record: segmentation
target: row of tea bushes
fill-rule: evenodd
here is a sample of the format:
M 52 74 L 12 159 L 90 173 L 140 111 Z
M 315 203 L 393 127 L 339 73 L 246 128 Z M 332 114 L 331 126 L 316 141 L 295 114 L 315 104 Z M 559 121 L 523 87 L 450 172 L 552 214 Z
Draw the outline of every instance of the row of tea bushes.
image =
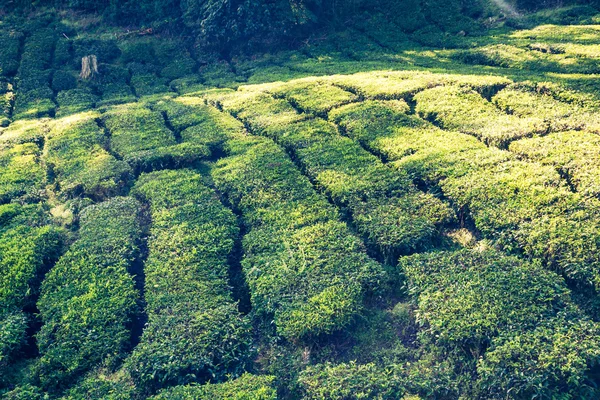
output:
M 0 76 L 7 77 L 15 76 L 19 68 L 19 57 L 21 45 L 24 37 L 23 33 L 18 31 L 8 24 L 3 24 L 3 28 L 0 34 L 0 48 L 2 48 L 2 52 L 0 52 Z
M 456 85 L 470 88 L 487 97 L 510 84 L 510 80 L 497 76 L 475 75 L 458 75 L 440 74 L 423 71 L 375 71 L 373 72 L 363 72 L 350 75 L 336 75 L 322 79 L 357 94 L 361 98 L 372 100 L 391 100 L 410 99 L 416 94 L 424 90 L 444 85 Z
M 525 262 L 515 257 L 508 257 L 491 250 L 463 250 L 456 252 L 436 252 L 401 258 L 400 265 L 407 277 L 410 292 L 418 304 L 417 320 L 422 327 L 421 339 L 433 342 L 437 348 L 446 350 L 460 367 L 475 369 L 477 380 L 472 386 L 477 398 L 503 398 L 509 391 L 512 398 L 596 398 L 599 394 L 589 371 L 600 361 L 599 339 L 600 327 L 586 318 L 574 304 L 563 279 L 535 263 Z M 567 358 L 569 366 L 564 365 Z
M 45 136 L 49 129 L 48 123 L 49 119 L 43 118 L 44 119 L 26 120 L 19 120 L 14 122 L 7 127 L 0 129 L 0 148 L 7 148 L 15 145 L 29 143 L 35 143 L 40 147 L 44 144 Z
M 133 322 L 138 311 L 139 293 L 135 286 L 134 275 L 139 273 L 136 268 L 140 257 L 140 245 L 142 236 L 141 215 L 141 205 L 132 198 L 117 197 L 81 211 L 79 237 L 47 275 L 42 284 L 41 296 L 37 304 L 43 325 L 36 338 L 40 353 L 36 374 L 42 387 L 49 390 L 64 388 L 85 372 L 102 363 L 114 369 L 130 348 Z
M 0 36 L 0 64 L 0 127 L 7 126 L 11 120 L 12 110 L 14 99 L 14 82 L 12 78 L 16 73 L 19 67 L 21 46 L 24 35 L 8 24 L 4 24 Z
M 510 152 L 487 147 L 472 136 L 455 132 L 441 130 L 415 117 L 407 115 L 393 102 L 380 102 L 376 101 L 342 107 L 330 113 L 330 118 L 345 127 L 348 134 L 391 161 L 396 167 L 425 182 L 431 187 L 438 187 L 462 212 L 463 216 L 471 217 L 477 230 L 485 237 L 493 240 L 507 250 L 543 260 L 549 267 L 558 269 L 567 277 L 581 284 L 598 287 L 600 277 L 595 271 L 599 261 L 596 248 L 600 240 L 600 222 L 595 201 L 582 199 L 580 195 L 571 192 L 554 168 L 537 163 L 517 160 Z
M 149 203 L 152 217 L 151 237 L 148 244 L 149 254 L 145 264 L 145 297 L 148 320 L 139 343 L 125 364 L 137 387 L 150 393 L 164 387 L 195 382 L 222 381 L 230 375 L 238 375 L 244 370 L 252 355 L 249 323 L 239 312 L 228 285 L 228 257 L 240 232 L 235 215 L 221 204 L 215 192 L 206 186 L 203 176 L 190 170 L 167 170 L 142 175 L 132 190 L 133 194 Z
M 377 251 L 385 262 L 394 264 L 400 254 L 406 254 L 432 245 L 441 227 L 453 220 L 453 210 L 430 195 L 421 193 L 414 185 L 409 177 L 389 168 L 351 139 L 339 135 L 335 126 L 319 118 L 298 120 L 291 118 L 293 110 L 280 100 L 274 100 L 258 91 L 252 99 L 244 92 L 243 103 L 226 103 L 225 108 L 231 106 L 233 111 L 257 134 L 269 136 L 284 147 L 298 162 L 306 175 L 339 207 L 350 215 L 358 230 Z M 252 113 L 258 108 L 266 111 L 256 118 Z M 323 105 L 318 113 L 325 112 L 331 104 Z M 276 107 L 272 107 L 274 101 L 278 103 Z
M 600 121 L 596 113 L 597 109 L 592 107 L 586 99 L 572 92 L 561 90 L 555 85 L 544 83 L 535 84 L 529 83 L 518 83 L 510 86 L 497 93 L 491 100 L 495 106 L 507 113 L 516 115 L 523 118 L 537 117 L 543 119 L 548 125 L 551 132 L 570 130 L 586 130 L 596 132 L 600 131 Z
M 296 108 L 304 112 L 311 113 L 321 116 L 325 116 L 333 108 L 356 101 L 360 98 L 350 92 L 344 90 L 327 82 L 313 78 L 298 80 L 285 84 L 281 84 L 269 89 L 270 93 L 277 97 L 285 98 Z
M 237 379 L 218 384 L 178 386 L 164 390 L 157 395 L 151 398 L 151 400 L 170 400 L 187 399 L 210 400 L 277 400 L 277 394 L 273 386 L 274 377 L 270 376 L 259 376 L 251 375 L 246 373 Z
M 14 98 L 13 85 L 7 80 L 3 80 L 0 76 L 0 127 L 5 127 L 10 124 L 10 120 Z
M 11 144 L 0 146 L 0 203 L 6 203 L 21 196 L 29 196 L 35 198 L 45 185 L 46 179 L 46 171 L 40 162 L 41 151 L 36 143 L 27 142 L 20 144 Z
M 3 378 L 11 364 L 28 341 L 27 332 L 32 319 L 30 314 L 34 309 L 44 275 L 61 254 L 65 234 L 61 230 L 51 226 L 47 212 L 40 205 L 7 204 L 0 206 L 0 388 L 10 383 Z
M 200 159 L 210 155 L 210 151 L 206 145 L 187 142 L 179 143 L 174 133 L 168 129 L 160 112 L 152 111 L 142 104 L 134 103 L 112 107 L 102 116 L 102 120 L 110 134 L 110 142 L 111 150 L 120 158 L 129 163 L 136 173 L 163 168 L 174 168 L 189 165 Z
M 513 142 L 509 145 L 509 150 L 524 158 L 557 168 L 561 174 L 575 190 L 587 197 L 597 197 L 600 193 L 599 179 L 600 175 L 600 138 L 599 134 L 583 131 L 553 132 L 546 136 L 525 139 Z
M 548 123 L 539 114 L 526 117 L 520 117 L 502 112 L 494 105 L 472 89 L 455 85 L 442 86 L 422 91 L 415 95 L 416 111 L 420 116 L 439 125 L 445 129 L 456 130 L 475 136 L 488 145 L 506 148 L 511 141 L 522 138 L 546 133 L 549 128 Z
M 225 141 L 230 137 L 244 135 L 244 126 L 235 119 L 211 106 L 207 105 L 202 98 L 188 96 L 190 97 L 182 97 L 172 100 L 158 102 L 153 108 L 164 112 L 173 128 L 180 136 L 183 143 L 189 142 L 194 144 L 207 146 L 214 156 L 222 152 Z
M 36 118 L 53 115 L 55 111 L 54 92 L 50 86 L 52 71 L 52 57 L 56 40 L 56 33 L 50 28 L 44 28 L 35 31 L 29 36 L 25 40 L 20 66 L 16 78 L 16 85 L 17 89 L 13 114 L 13 119 Z
M 118 160 L 106 150 L 109 140 L 104 131 L 97 123 L 100 113 L 88 112 L 54 120 L 46 137 L 44 153 L 44 159 L 46 166 L 52 173 L 57 192 L 68 198 L 83 195 L 96 200 L 101 200 L 118 195 L 123 193 L 134 173 L 126 162 Z
M 364 296 L 376 290 L 386 279 L 381 266 L 367 257 L 364 246 L 339 219 L 336 211 L 323 196 L 317 194 L 310 183 L 300 172 L 279 146 L 266 138 L 238 136 L 226 142 L 227 156 L 216 163 L 212 175 L 217 187 L 241 214 L 248 231 L 243 240 L 244 257 L 242 264 L 250 290 L 253 312 L 266 318 L 272 318 L 280 335 L 293 340 L 304 339 L 334 332 L 346 327 L 361 309 Z

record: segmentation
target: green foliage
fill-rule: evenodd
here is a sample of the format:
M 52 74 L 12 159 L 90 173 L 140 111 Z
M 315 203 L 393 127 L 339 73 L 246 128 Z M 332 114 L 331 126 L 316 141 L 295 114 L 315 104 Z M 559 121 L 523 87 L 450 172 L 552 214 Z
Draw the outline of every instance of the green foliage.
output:
M 478 364 L 478 370 L 481 376 L 479 383 L 483 390 L 482 396 L 500 398 L 509 389 L 515 398 L 536 397 L 592 399 L 598 397 L 598 389 L 594 377 L 589 374 L 590 368 L 595 369 L 600 358 L 598 351 L 598 325 L 591 322 L 565 320 L 561 319 L 547 324 L 542 324 L 534 330 L 523 335 L 511 335 L 500 345 L 491 349 Z M 570 360 L 566 364 L 563 360 Z
M 200 146 L 205 146 L 210 150 L 212 154 L 222 152 L 225 141 L 229 138 L 238 136 L 244 133 L 244 127 L 239 121 L 217 110 L 213 107 L 206 105 L 202 99 L 191 97 L 183 97 L 172 101 L 171 100 L 157 103 L 155 106 L 156 109 L 166 113 L 167 117 L 175 130 L 180 132 L 182 143 L 190 143 Z
M 29 320 L 26 314 L 21 311 L 7 311 L 3 303 L 3 308 L 0 312 L 0 373 L 4 375 L 7 369 L 26 343 L 27 337 L 27 331 L 29 324 Z M 0 388 L 8 383 L 3 376 L 0 381 Z
M 126 367 L 138 387 L 145 392 L 152 392 L 170 385 L 212 380 L 222 380 L 230 374 L 239 375 L 250 358 L 250 328 L 246 320 L 239 313 L 229 291 L 227 258 L 233 249 L 235 239 L 239 232 L 234 214 L 221 205 L 215 193 L 204 184 L 202 176 L 189 170 L 155 172 L 141 176 L 133 190 L 134 194 L 150 203 L 152 224 L 149 254 L 145 267 L 145 298 L 147 305 L 148 322 L 138 345 L 126 362 Z
M 41 281 L 53 262 L 57 260 L 61 252 L 65 234 L 60 230 L 48 225 L 48 217 L 40 206 L 23 206 L 16 204 L 0 205 L 0 386 L 10 383 L 1 378 L 16 359 L 28 339 L 27 334 L 30 324 L 31 317 L 27 312 L 32 309 L 39 293 Z
M 138 247 L 142 232 L 140 225 L 140 204 L 131 198 L 116 198 L 87 208 L 80 215 L 79 238 L 46 277 L 42 285 L 42 292 L 37 305 L 44 324 L 36 337 L 41 355 L 38 363 L 36 375 L 43 387 L 55 390 L 71 383 L 82 374 L 101 363 L 114 367 L 123 356 L 129 345 L 132 319 L 137 311 L 137 302 L 139 294 L 135 288 L 132 273 L 134 264 L 139 255 Z
M 352 362 L 335 365 L 330 364 L 310 366 L 302 372 L 299 380 L 305 390 L 305 399 L 334 399 L 338 400 L 369 399 L 402 399 L 405 392 L 403 377 L 392 369 L 382 369 L 371 363 L 362 365 Z
M 104 368 L 90 373 L 81 380 L 72 388 L 68 390 L 64 396 L 59 399 L 64 400 L 130 400 L 135 396 L 133 384 L 124 379 L 122 373 L 118 372 L 110 375 Z
M 57 92 L 69 90 L 77 88 L 77 79 L 74 73 L 67 71 L 57 70 L 54 74 L 52 78 L 52 89 Z
M 315 193 L 307 179 L 303 177 L 282 151 L 270 141 L 256 138 L 239 138 L 227 142 L 228 157 L 217 162 L 213 177 L 217 186 L 241 212 L 249 231 L 243 242 L 246 256 L 242 263 L 250 289 L 254 310 L 259 314 L 273 315 L 279 334 L 294 339 L 331 333 L 346 327 L 360 309 L 362 296 L 382 283 L 383 274 L 379 265 L 368 259 L 360 242 L 349 231 L 345 224 L 338 222 L 336 213 L 324 198 Z
M 311 79 L 306 81 L 294 81 L 293 83 L 280 85 L 275 89 L 269 91 L 276 96 L 285 98 L 297 108 L 307 112 L 319 115 L 324 115 L 331 109 L 357 100 L 356 96 L 335 86 Z
M 18 91 L 15 101 L 15 107 L 13 113 L 14 119 L 29 118 L 37 118 L 50 115 L 54 112 L 55 105 L 52 100 L 53 94 L 50 84 L 51 71 L 50 70 L 53 51 L 56 39 L 56 34 L 50 28 L 36 30 L 31 36 L 26 38 L 19 68 L 16 79 Z
M 56 101 L 58 105 L 58 109 L 56 113 L 56 117 L 60 117 L 81 112 L 86 111 L 94 107 L 98 99 L 95 95 L 93 95 L 89 89 L 73 89 L 72 90 L 62 91 L 57 94 Z
M 100 200 L 117 195 L 122 194 L 132 176 L 132 172 L 127 163 L 117 160 L 105 150 L 108 139 L 97 123 L 98 114 L 90 112 L 55 120 L 47 136 L 44 160 L 47 166 L 52 171 L 58 191 L 68 197 L 82 194 L 96 200 Z
M 159 394 L 151 398 L 153 400 L 173 400 L 185 398 L 204 400 L 273 400 L 277 399 L 276 392 L 272 386 L 274 377 L 268 376 L 255 376 L 247 373 L 236 379 L 219 384 L 179 386 L 161 391 Z
M 510 153 L 487 147 L 468 135 L 438 129 L 420 120 L 397 111 L 396 105 L 380 102 L 373 102 L 354 106 L 346 106 L 343 114 L 336 116 L 346 127 L 349 135 L 365 142 L 368 147 L 392 160 L 397 167 L 443 192 L 461 210 L 464 216 L 471 217 L 476 228 L 484 237 L 495 240 L 507 251 L 520 252 L 543 260 L 548 267 L 557 268 L 568 277 L 586 285 L 596 285 L 596 275 L 592 266 L 597 262 L 594 257 L 598 232 L 596 211 L 597 207 L 593 201 L 583 202 L 581 196 L 573 193 L 553 167 L 525 161 L 517 161 Z
M 37 120 L 22 120 L 13 122 L 10 126 L 0 130 L 0 148 L 6 148 L 18 144 L 33 143 L 42 144 L 47 130 L 47 120 L 41 119 Z
M 113 151 L 131 165 L 134 171 L 148 171 L 159 168 L 174 167 L 190 165 L 200 159 L 210 155 L 210 150 L 202 143 L 178 143 L 174 133 L 168 129 L 160 112 L 152 111 L 144 106 L 137 104 L 128 104 L 112 108 L 101 117 L 110 134 L 110 144 Z
M 274 99 L 258 94 L 250 103 L 234 105 L 233 110 L 240 117 L 257 133 L 262 133 L 281 143 L 295 158 L 304 172 L 337 205 L 348 212 L 360 233 L 364 235 L 385 261 L 394 264 L 398 256 L 430 245 L 437 234 L 437 227 L 452 220 L 454 212 L 437 200 L 418 191 L 408 177 L 390 169 L 355 142 L 338 134 L 335 126 L 320 119 L 312 119 L 292 113 L 286 105 L 275 100 L 276 107 L 271 107 Z M 343 104 L 348 98 L 338 103 L 325 96 L 314 96 L 321 101 L 320 106 L 307 106 L 310 96 L 302 97 L 307 85 L 303 81 L 300 85 L 288 84 L 269 90 L 289 98 L 292 103 L 302 102 L 302 108 L 312 109 L 318 114 L 324 113 L 333 106 Z M 268 111 L 254 117 L 257 109 Z M 229 104 L 225 101 L 222 105 L 227 109 Z
M 510 150 L 515 153 L 528 159 L 538 161 L 544 164 L 553 166 L 560 170 L 563 175 L 568 177 L 570 184 L 586 196 L 597 196 L 600 192 L 597 180 L 599 167 L 597 162 L 598 158 L 595 153 L 599 145 L 598 140 L 598 135 L 594 133 L 569 131 L 553 133 L 543 137 L 526 139 L 511 143 Z
M 19 67 L 18 59 L 21 43 L 23 39 L 23 34 L 20 32 L 9 26 L 3 26 L 0 35 L 0 47 L 3 51 L 0 51 L 0 76 L 11 76 L 15 74 Z
M 12 145 L 0 149 L 0 203 L 5 203 L 24 195 L 34 195 L 36 191 L 42 189 L 46 176 L 44 169 L 39 163 L 40 149 L 35 143 L 25 143 Z
M 521 118 L 508 114 L 504 114 L 498 111 L 494 105 L 487 101 L 480 95 L 473 90 L 452 86 L 445 86 L 424 91 L 414 96 L 417 103 L 416 110 L 420 116 L 441 125 L 445 129 L 457 130 L 476 136 L 486 143 L 500 147 L 505 147 L 507 143 L 513 140 L 546 132 L 548 128 L 544 120 L 536 116 Z
M 18 386 L 12 390 L 4 394 L 2 398 L 5 400 L 44 400 L 48 398 L 41 389 L 29 384 Z
M 598 363 L 596 330 L 597 325 L 586 319 L 572 301 L 564 281 L 556 275 L 543 269 L 539 265 L 526 263 L 516 258 L 503 256 L 494 251 L 463 251 L 453 253 L 432 253 L 403 258 L 400 263 L 407 276 L 411 293 L 418 298 L 417 319 L 425 328 L 422 334 L 442 347 L 462 349 L 467 359 L 477 360 L 476 370 L 481 379 L 476 385 L 482 398 L 500 398 L 514 390 L 513 398 L 537 396 L 557 397 L 566 395 L 587 398 L 596 397 L 597 393 L 586 375 L 588 367 Z M 566 355 L 571 361 L 568 367 L 558 360 Z M 467 366 L 467 362 L 458 357 L 454 362 Z

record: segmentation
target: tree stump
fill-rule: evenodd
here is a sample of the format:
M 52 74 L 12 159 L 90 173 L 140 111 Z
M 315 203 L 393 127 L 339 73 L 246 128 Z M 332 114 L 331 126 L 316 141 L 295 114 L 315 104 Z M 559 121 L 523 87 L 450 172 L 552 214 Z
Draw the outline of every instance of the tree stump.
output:
M 82 58 L 82 66 L 80 76 L 82 79 L 87 80 L 92 78 L 98 74 L 98 68 L 97 59 L 96 55 L 90 55 Z

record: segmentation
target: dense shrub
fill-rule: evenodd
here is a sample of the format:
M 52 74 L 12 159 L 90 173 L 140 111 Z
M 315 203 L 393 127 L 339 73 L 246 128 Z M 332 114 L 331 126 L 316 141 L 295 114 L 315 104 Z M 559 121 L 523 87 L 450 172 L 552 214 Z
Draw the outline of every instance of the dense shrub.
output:
M 453 211 L 432 197 L 419 192 L 408 177 L 390 169 L 355 142 L 338 134 L 335 126 L 317 118 L 303 120 L 308 116 L 295 115 L 286 104 L 259 93 L 250 98 L 245 91 L 243 103 L 238 104 L 223 102 L 226 110 L 229 106 L 257 134 L 262 134 L 273 138 L 287 149 L 299 163 L 304 171 L 334 202 L 351 216 L 358 229 L 379 252 L 384 261 L 394 264 L 398 256 L 430 245 L 436 236 L 438 227 L 452 220 Z M 337 87 L 301 81 L 269 88 L 271 92 L 285 97 L 303 109 L 320 114 L 355 98 Z M 333 95 L 327 95 L 328 90 L 333 90 Z M 254 113 L 261 111 L 260 116 Z
M 245 257 L 242 263 L 250 289 L 254 311 L 267 317 L 273 315 L 279 333 L 288 338 L 297 339 L 335 332 L 347 326 L 360 310 L 363 296 L 377 288 L 384 278 L 380 265 L 368 259 L 361 242 L 351 234 L 346 225 L 338 221 L 336 212 L 323 197 L 317 195 L 307 179 L 302 176 L 282 150 L 269 140 L 241 137 L 227 142 L 228 157 L 219 161 L 212 175 L 217 186 L 241 212 L 249 231 L 243 242 Z
M 59 70 L 54 73 L 52 80 L 52 86 L 53 90 L 57 92 L 69 90 L 77 88 L 77 79 L 74 74 L 75 73 Z
M 178 143 L 175 133 L 169 130 L 160 112 L 152 111 L 144 106 L 137 104 L 128 104 L 111 108 L 102 118 L 111 135 L 111 149 L 131 165 L 135 172 L 154 170 L 162 168 L 188 166 L 201 159 L 210 155 L 210 151 L 207 146 L 190 142 Z
M 365 141 L 369 147 L 395 161 L 397 167 L 408 172 L 414 177 L 442 190 L 464 214 L 459 217 L 472 218 L 475 226 L 483 236 L 495 240 L 508 251 L 521 252 L 544 261 L 549 268 L 557 268 L 569 278 L 586 285 L 596 285 L 597 277 L 593 266 L 598 262 L 594 256 L 599 234 L 598 227 L 597 206 L 594 201 L 584 201 L 580 195 L 573 193 L 554 167 L 518 160 L 508 152 L 487 147 L 468 135 L 438 129 L 414 117 L 405 115 L 403 124 L 397 122 L 403 118 L 395 103 L 367 102 L 360 105 L 345 106 L 333 115 L 345 126 L 349 135 Z
M 56 39 L 56 33 L 49 28 L 36 29 L 34 33 L 26 38 L 19 68 L 16 79 L 16 84 L 18 89 L 13 113 L 14 119 L 27 118 L 38 118 L 42 116 L 49 116 L 53 114 L 55 105 L 52 99 L 53 93 L 50 87 L 51 79 L 51 74 L 50 65 Z
M 590 367 L 596 366 L 600 355 L 597 350 L 597 325 L 586 319 L 572 301 L 564 281 L 554 273 L 512 257 L 505 257 L 494 251 L 463 251 L 453 253 L 434 253 L 408 257 L 401 260 L 400 264 L 407 276 L 411 293 L 418 298 L 417 320 L 425 328 L 422 334 L 442 348 L 460 348 L 466 360 L 470 360 L 481 379 L 476 385 L 482 398 L 505 398 L 509 392 L 511 398 L 543 396 L 552 397 L 564 396 L 590 398 L 598 395 L 595 386 L 587 375 Z M 566 355 L 571 361 L 568 368 L 558 359 Z M 455 361 L 464 368 L 470 363 L 456 356 Z
M 0 205 L 0 387 L 10 383 L 3 379 L 7 369 L 16 358 L 28 340 L 27 331 L 30 327 L 31 317 L 29 313 L 33 310 L 40 290 L 40 285 L 44 275 L 60 255 L 64 239 L 64 233 L 60 230 L 49 225 L 49 217 L 43 208 L 37 205 L 23 206 L 16 204 Z
M 403 399 L 405 394 L 404 379 L 396 370 L 380 368 L 374 364 L 367 364 L 363 365 L 352 362 L 335 365 L 330 364 L 310 366 L 302 372 L 299 380 L 304 389 L 306 399 L 334 399 L 338 400 L 373 399 L 384 400 Z
M 189 170 L 158 172 L 142 175 L 133 190 L 135 194 L 149 203 L 152 215 L 152 225 L 148 259 L 145 266 L 145 298 L 147 305 L 148 322 L 140 341 L 127 361 L 126 366 L 138 387 L 148 393 L 172 385 L 223 379 L 229 374 L 237 375 L 242 372 L 250 356 L 250 330 L 247 322 L 239 313 L 228 286 L 228 269 L 227 260 L 239 232 L 234 214 L 221 205 L 215 193 L 204 184 L 202 176 Z
M 58 108 L 55 117 L 61 117 L 80 112 L 86 111 L 94 107 L 98 99 L 95 95 L 93 95 L 89 89 L 73 89 L 72 90 L 62 91 L 57 94 L 56 101 Z
M 524 137 L 545 133 L 548 129 L 547 123 L 537 115 L 526 118 L 520 118 L 512 115 L 499 112 L 496 107 L 473 90 L 452 86 L 445 86 L 424 91 L 414 96 L 417 103 L 416 111 L 424 118 L 437 123 L 446 129 L 456 129 L 469 134 L 473 134 L 488 144 L 505 147 L 510 141 Z
M 0 131 L 0 147 L 3 148 L 10 147 L 11 145 L 28 143 L 35 143 L 39 145 L 43 142 L 47 129 L 48 131 L 47 121 L 48 120 L 41 119 L 37 120 L 22 120 L 13 122 L 9 127 Z
M 59 399 L 64 400 L 129 400 L 135 397 L 135 389 L 133 384 L 126 378 L 124 373 L 120 371 L 111 374 L 105 369 L 101 368 L 93 371 L 80 380 L 74 387 L 66 391 L 65 395 Z
M 41 190 L 46 180 L 46 174 L 44 168 L 39 164 L 40 149 L 35 143 L 25 143 L 12 145 L 0 149 L 0 203 L 5 203 L 24 195 L 34 195 L 36 191 Z
M 140 224 L 140 204 L 131 198 L 116 198 L 87 208 L 80 215 L 79 238 L 46 277 L 42 285 L 42 292 L 37 305 L 44 324 L 36 337 L 41 355 L 38 362 L 36 375 L 44 388 L 55 389 L 71 384 L 82 374 L 101 363 L 105 363 L 110 367 L 115 367 L 128 349 L 131 337 L 131 324 L 138 307 L 139 294 L 135 288 L 134 277 L 134 264 L 139 256 L 139 247 L 142 231 Z
M 180 386 L 165 390 L 150 399 L 155 400 L 173 400 L 185 398 L 190 398 L 202 400 L 275 400 L 277 397 L 273 384 L 274 377 L 268 376 L 256 376 L 248 374 L 244 374 L 240 378 L 219 384 L 209 384 L 201 386 L 196 385 Z
M 19 65 L 18 57 L 21 43 L 23 39 L 23 34 L 10 27 L 3 27 L 2 33 L 0 33 L 0 47 L 2 50 L 0 53 L 0 76 L 12 76 L 17 72 Z
M 46 138 L 46 145 L 44 160 L 47 166 L 51 168 L 58 191 L 66 197 L 74 196 L 82 194 L 96 200 L 100 200 L 117 195 L 122 194 L 132 176 L 132 171 L 128 164 L 118 160 L 105 150 L 108 140 L 102 128 L 98 126 L 96 119 L 100 117 L 98 113 L 87 112 L 56 120 L 51 124 L 51 128 Z

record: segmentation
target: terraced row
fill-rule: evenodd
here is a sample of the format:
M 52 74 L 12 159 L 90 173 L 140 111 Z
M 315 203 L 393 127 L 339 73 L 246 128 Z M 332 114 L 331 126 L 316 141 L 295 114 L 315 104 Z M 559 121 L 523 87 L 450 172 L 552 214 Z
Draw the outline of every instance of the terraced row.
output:
M 350 139 L 340 136 L 333 125 L 324 120 L 297 113 L 285 100 L 273 99 L 270 95 L 260 92 L 246 92 L 239 97 L 236 93 L 217 97 L 212 100 L 244 122 L 256 134 L 272 138 L 286 149 L 304 173 L 352 222 L 367 241 L 381 260 L 393 266 L 400 254 L 406 254 L 432 247 L 439 241 L 441 228 L 452 223 L 454 216 L 452 210 L 434 197 L 420 192 L 408 177 L 392 171 Z M 324 112 L 335 102 L 327 99 L 320 109 Z

